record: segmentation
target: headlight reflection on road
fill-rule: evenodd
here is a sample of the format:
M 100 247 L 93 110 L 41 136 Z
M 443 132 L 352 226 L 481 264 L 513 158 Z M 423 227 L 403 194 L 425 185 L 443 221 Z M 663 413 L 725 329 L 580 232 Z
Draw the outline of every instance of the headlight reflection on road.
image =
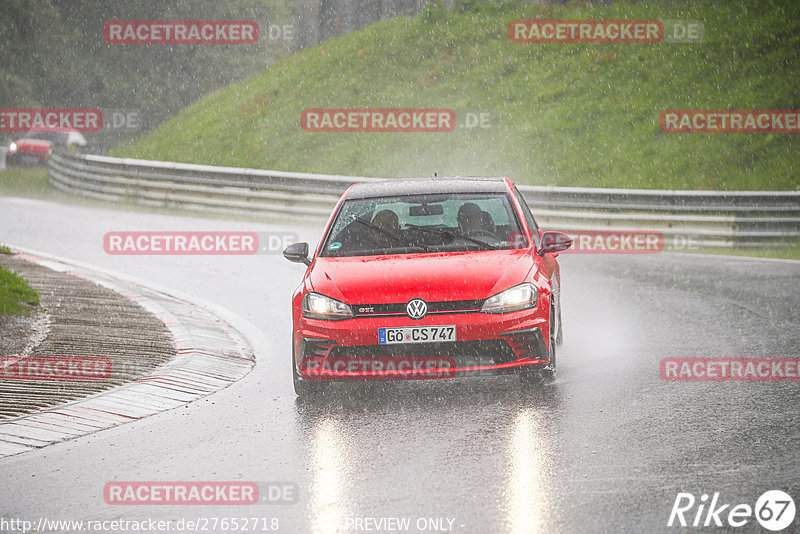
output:
M 544 531 L 544 526 L 548 522 L 545 515 L 549 513 L 545 483 L 549 450 L 541 438 L 543 431 L 539 417 L 534 408 L 525 408 L 516 416 L 513 426 L 508 457 L 510 461 L 508 472 L 509 480 L 508 485 L 509 493 L 507 514 L 508 532 L 518 534 Z
M 346 469 L 349 461 L 345 444 L 342 435 L 341 423 L 331 418 L 323 418 L 316 423 L 312 432 L 313 436 L 311 454 L 311 464 L 313 480 L 310 493 L 310 508 L 313 512 L 312 531 L 316 534 L 324 534 L 338 532 L 346 516 L 346 489 L 345 485 Z

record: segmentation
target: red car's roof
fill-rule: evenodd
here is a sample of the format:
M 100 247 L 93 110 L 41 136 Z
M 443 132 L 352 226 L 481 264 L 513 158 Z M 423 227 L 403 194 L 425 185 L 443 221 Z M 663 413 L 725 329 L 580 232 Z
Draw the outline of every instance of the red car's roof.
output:
M 471 177 L 437 177 L 435 178 L 397 179 L 355 184 L 350 188 L 346 195 L 346 199 L 356 199 L 426 194 L 449 193 L 507 192 L 507 179 L 500 177 L 475 178 Z

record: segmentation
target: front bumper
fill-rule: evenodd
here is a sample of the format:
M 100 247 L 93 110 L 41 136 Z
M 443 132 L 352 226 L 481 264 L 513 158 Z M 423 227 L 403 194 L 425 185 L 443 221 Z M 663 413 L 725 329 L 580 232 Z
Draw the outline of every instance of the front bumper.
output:
M 327 321 L 308 319 L 299 314 L 294 334 L 295 371 L 301 380 L 405 380 L 433 379 L 513 373 L 544 366 L 549 363 L 548 341 L 543 333 L 549 331 L 548 318 L 539 316 L 538 308 L 505 314 L 469 313 L 428 316 L 420 320 L 412 320 L 407 317 L 355 318 L 338 321 Z M 378 344 L 378 328 L 451 325 L 456 326 L 456 342 Z

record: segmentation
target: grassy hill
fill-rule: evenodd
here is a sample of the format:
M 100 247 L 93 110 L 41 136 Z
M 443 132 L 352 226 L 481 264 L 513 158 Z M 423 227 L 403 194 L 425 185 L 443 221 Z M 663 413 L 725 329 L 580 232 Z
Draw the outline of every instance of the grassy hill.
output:
M 206 96 L 144 138 L 116 149 L 113 155 L 199 163 L 310 172 L 389 177 L 431 175 L 507 175 L 519 183 L 576 186 L 697 189 L 800 189 L 800 134 L 662 133 L 658 114 L 665 109 L 800 109 L 800 2 L 738 1 L 621 3 L 600 7 L 463 2 L 455 9 L 430 8 L 419 17 L 388 20 L 298 53 L 259 75 Z M 515 44 L 508 39 L 508 23 L 516 18 L 694 19 L 704 23 L 704 36 L 701 44 Z M 459 124 L 455 131 L 442 133 L 312 133 L 301 130 L 299 120 L 302 109 L 318 107 L 431 107 L 456 109 Z M 490 128 L 464 128 L 464 112 L 490 113 Z

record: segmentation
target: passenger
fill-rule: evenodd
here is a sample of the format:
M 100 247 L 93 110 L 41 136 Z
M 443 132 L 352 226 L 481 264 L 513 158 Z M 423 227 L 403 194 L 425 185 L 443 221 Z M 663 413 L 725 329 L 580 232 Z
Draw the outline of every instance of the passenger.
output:
M 496 232 L 496 227 L 494 222 L 490 214 L 486 211 L 482 211 L 482 221 L 483 229 L 493 234 L 497 233 Z

